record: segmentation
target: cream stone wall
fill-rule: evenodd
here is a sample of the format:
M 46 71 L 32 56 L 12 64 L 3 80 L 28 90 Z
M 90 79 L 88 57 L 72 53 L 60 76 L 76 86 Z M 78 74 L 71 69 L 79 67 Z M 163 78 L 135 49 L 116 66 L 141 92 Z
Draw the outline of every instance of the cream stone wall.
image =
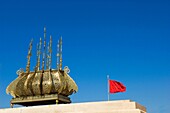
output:
M 146 108 L 143 106 L 133 101 L 127 100 L 119 100 L 115 101 L 110 101 L 94 102 L 76 103 L 68 104 L 50 105 L 39 106 L 27 107 L 14 108 L 0 109 L 0 113 L 146 113 Z

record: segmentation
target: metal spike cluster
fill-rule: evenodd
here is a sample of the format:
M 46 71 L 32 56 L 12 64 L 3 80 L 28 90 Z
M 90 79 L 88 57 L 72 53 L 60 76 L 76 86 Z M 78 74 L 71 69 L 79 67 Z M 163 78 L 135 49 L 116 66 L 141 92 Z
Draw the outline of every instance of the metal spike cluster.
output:
M 52 61 L 52 37 L 50 34 L 50 41 L 47 46 L 47 50 L 46 47 L 46 29 L 44 26 L 44 37 L 43 52 L 42 52 L 41 51 L 42 44 L 42 40 L 40 37 L 40 41 L 37 45 L 37 52 L 36 57 L 37 55 L 37 61 L 35 69 L 35 71 L 39 71 L 40 69 L 40 63 L 41 53 L 42 53 L 42 70 L 44 71 L 45 70 L 45 66 L 46 64 L 46 69 L 51 69 Z M 58 40 L 57 49 L 57 70 L 62 70 L 62 37 Z M 32 47 L 33 40 L 32 39 L 29 45 L 29 48 L 27 58 L 28 59 L 27 62 L 26 71 L 27 73 L 30 72 L 30 62 Z

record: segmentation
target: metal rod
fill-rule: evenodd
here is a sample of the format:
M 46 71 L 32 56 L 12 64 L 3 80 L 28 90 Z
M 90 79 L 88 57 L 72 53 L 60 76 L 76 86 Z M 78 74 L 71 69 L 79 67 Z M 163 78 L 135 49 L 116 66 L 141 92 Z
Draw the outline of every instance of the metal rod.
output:
M 60 50 L 60 54 L 59 52 L 60 56 L 59 54 L 60 58 L 60 62 L 59 65 L 60 63 L 59 67 L 61 67 L 58 69 L 62 70 L 62 36 L 60 39 L 60 45 L 59 43 L 60 47 L 59 46 Z
M 37 42 L 37 61 L 35 69 L 36 72 L 38 69 L 38 63 L 39 51 L 39 44 Z
M 50 36 L 50 40 L 49 49 L 49 69 L 51 69 L 52 57 L 52 36 Z
M 57 50 L 57 56 L 56 54 L 57 58 L 57 70 L 59 70 L 59 41 L 58 39 Z
M 42 41 L 40 36 L 40 39 L 38 51 L 38 62 L 37 69 L 39 72 L 40 68 L 40 61 L 41 49 Z
M 42 70 L 44 70 L 45 64 L 46 52 L 46 28 L 44 26 L 44 46 L 43 59 L 42 66 Z
M 27 57 L 27 61 L 26 72 L 28 73 L 30 70 L 30 61 L 32 48 L 33 39 L 32 39 L 29 45 L 29 48 Z
M 47 45 L 47 49 L 48 51 L 46 55 L 47 56 L 46 59 L 46 69 L 49 69 L 49 42 Z
M 107 75 L 107 79 L 108 87 L 108 102 L 110 99 L 110 93 L 109 89 L 110 89 L 109 79 L 109 75 Z

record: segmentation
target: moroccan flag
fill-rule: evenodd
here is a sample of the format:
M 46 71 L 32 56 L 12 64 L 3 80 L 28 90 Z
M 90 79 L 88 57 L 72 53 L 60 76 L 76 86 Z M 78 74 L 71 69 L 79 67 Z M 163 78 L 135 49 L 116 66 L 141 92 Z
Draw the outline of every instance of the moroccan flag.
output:
M 109 88 L 110 86 L 109 90 L 110 88 L 109 92 L 111 93 L 115 93 L 122 92 L 126 91 L 126 87 L 121 83 L 117 81 L 113 80 L 109 80 Z

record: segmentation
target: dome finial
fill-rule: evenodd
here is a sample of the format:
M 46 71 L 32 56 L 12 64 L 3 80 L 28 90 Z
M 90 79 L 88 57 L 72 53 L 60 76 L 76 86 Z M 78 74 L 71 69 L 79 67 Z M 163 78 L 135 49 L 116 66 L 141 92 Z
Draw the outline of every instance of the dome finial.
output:
M 60 68 L 58 69 L 62 70 L 62 37 L 61 35 L 60 42 L 60 66 L 59 64 Z
M 37 45 L 37 60 L 36 71 L 39 71 L 40 69 L 40 61 L 41 49 L 41 45 L 42 43 L 41 38 L 40 36 L 40 41 Z
M 59 70 L 59 62 L 60 58 L 59 60 L 60 55 L 59 48 L 59 41 L 58 39 L 57 50 L 57 56 L 56 54 L 57 58 L 57 70 Z
M 45 63 L 46 53 L 46 27 L 44 27 L 44 45 L 43 58 L 42 66 L 42 70 L 44 70 Z
M 33 39 L 32 39 L 29 45 L 29 48 L 27 57 L 27 61 L 26 72 L 29 73 L 30 71 L 30 61 L 32 48 Z
M 48 59 L 49 63 L 49 69 L 51 69 L 52 57 L 51 59 L 52 55 L 52 36 L 50 34 L 50 39 L 49 48 L 48 53 L 49 51 L 49 61 Z
M 62 70 L 62 37 L 58 40 L 57 49 L 57 68 L 58 70 Z

